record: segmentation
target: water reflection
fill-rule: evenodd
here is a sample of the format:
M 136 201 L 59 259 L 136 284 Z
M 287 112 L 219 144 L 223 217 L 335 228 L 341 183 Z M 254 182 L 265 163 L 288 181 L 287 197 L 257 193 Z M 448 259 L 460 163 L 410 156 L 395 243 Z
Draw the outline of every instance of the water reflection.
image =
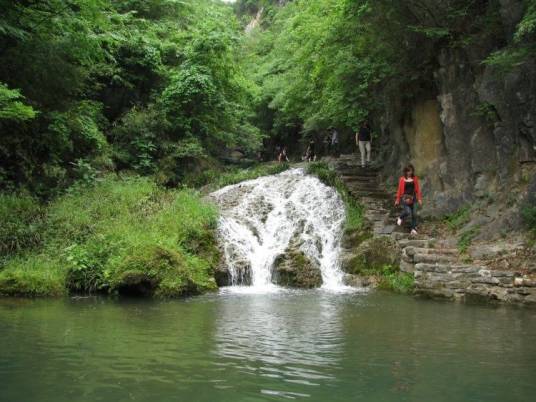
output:
M 259 389 L 262 394 L 289 397 L 304 397 L 304 391 L 309 387 L 316 387 L 335 379 L 344 348 L 343 328 L 341 308 L 345 305 L 339 302 L 346 295 L 334 295 L 319 290 L 314 297 L 305 297 L 301 292 L 254 295 L 240 294 L 228 295 L 225 303 L 219 304 L 215 333 L 216 353 L 220 358 L 216 364 L 226 369 L 231 368 L 254 380 L 257 376 L 276 379 L 277 389 Z M 300 392 L 293 391 L 293 384 L 298 385 Z
M 378 293 L 361 294 L 332 294 L 322 291 L 282 292 L 268 294 L 225 294 L 165 302 L 120 302 L 109 300 L 53 301 L 47 300 L 25 301 L 0 299 L 0 402 L 148 401 L 245 402 L 289 399 L 313 401 L 358 401 L 375 402 L 426 401 L 508 402 L 532 400 L 536 392 L 536 311 L 530 310 L 480 307 L 417 301 L 411 298 Z

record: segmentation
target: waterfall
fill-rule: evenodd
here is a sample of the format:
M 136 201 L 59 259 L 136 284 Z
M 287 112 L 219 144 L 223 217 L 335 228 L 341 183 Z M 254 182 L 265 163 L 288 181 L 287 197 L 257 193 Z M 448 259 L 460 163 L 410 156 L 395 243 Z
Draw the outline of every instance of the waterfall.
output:
M 225 263 L 230 272 L 233 285 L 250 285 L 254 288 L 263 289 L 274 287 L 272 283 L 272 268 L 277 257 L 283 254 L 291 242 L 298 244 L 299 250 L 319 267 L 322 276 L 323 288 L 341 288 L 343 275 L 339 266 L 340 243 L 345 217 L 344 204 L 336 190 L 323 184 L 315 177 L 305 174 L 303 169 L 292 169 L 277 175 L 267 176 L 226 187 L 211 194 L 221 211 L 218 229 L 218 234 L 223 250 Z

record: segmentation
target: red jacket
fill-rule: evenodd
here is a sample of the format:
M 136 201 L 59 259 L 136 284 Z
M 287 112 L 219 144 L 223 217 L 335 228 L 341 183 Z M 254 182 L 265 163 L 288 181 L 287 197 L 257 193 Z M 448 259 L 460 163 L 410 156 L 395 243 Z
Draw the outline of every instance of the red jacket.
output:
M 396 203 L 399 203 L 401 198 L 404 193 L 405 189 L 405 181 L 403 175 L 399 180 L 398 190 L 396 196 Z M 414 180 L 415 192 L 418 202 L 421 203 L 422 201 L 422 193 L 421 195 L 419 180 L 417 176 L 414 176 L 413 179 Z

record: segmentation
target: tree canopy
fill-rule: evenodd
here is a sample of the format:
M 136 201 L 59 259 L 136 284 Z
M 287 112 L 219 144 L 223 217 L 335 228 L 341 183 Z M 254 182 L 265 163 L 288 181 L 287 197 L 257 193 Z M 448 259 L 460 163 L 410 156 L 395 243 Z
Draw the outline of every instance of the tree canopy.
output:
M 352 130 L 366 117 L 382 111 L 390 96 L 406 98 L 431 89 L 439 51 L 445 47 L 460 48 L 483 42 L 481 60 L 505 71 L 535 57 L 536 1 L 525 0 L 524 14 L 510 40 L 505 42 L 499 0 L 403 0 L 239 0 L 233 5 L 216 0 L 0 0 L 0 162 L 0 182 L 4 190 L 24 186 L 37 195 L 49 196 L 68 187 L 74 181 L 103 170 L 131 170 L 146 175 L 155 175 L 162 184 L 177 185 L 192 168 L 239 151 L 252 157 L 271 141 L 296 141 L 331 127 Z M 259 27 L 245 33 L 244 28 L 262 10 Z

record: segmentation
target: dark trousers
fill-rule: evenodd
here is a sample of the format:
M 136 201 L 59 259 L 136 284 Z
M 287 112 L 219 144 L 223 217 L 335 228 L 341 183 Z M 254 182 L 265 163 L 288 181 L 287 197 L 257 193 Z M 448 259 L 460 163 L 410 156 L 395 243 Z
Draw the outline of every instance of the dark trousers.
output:
M 402 207 L 403 209 L 400 218 L 404 221 L 408 218 L 412 219 L 411 220 L 411 230 L 416 229 L 417 225 L 417 219 L 415 211 L 415 203 L 409 204 L 408 204 L 403 201 L 402 202 Z

